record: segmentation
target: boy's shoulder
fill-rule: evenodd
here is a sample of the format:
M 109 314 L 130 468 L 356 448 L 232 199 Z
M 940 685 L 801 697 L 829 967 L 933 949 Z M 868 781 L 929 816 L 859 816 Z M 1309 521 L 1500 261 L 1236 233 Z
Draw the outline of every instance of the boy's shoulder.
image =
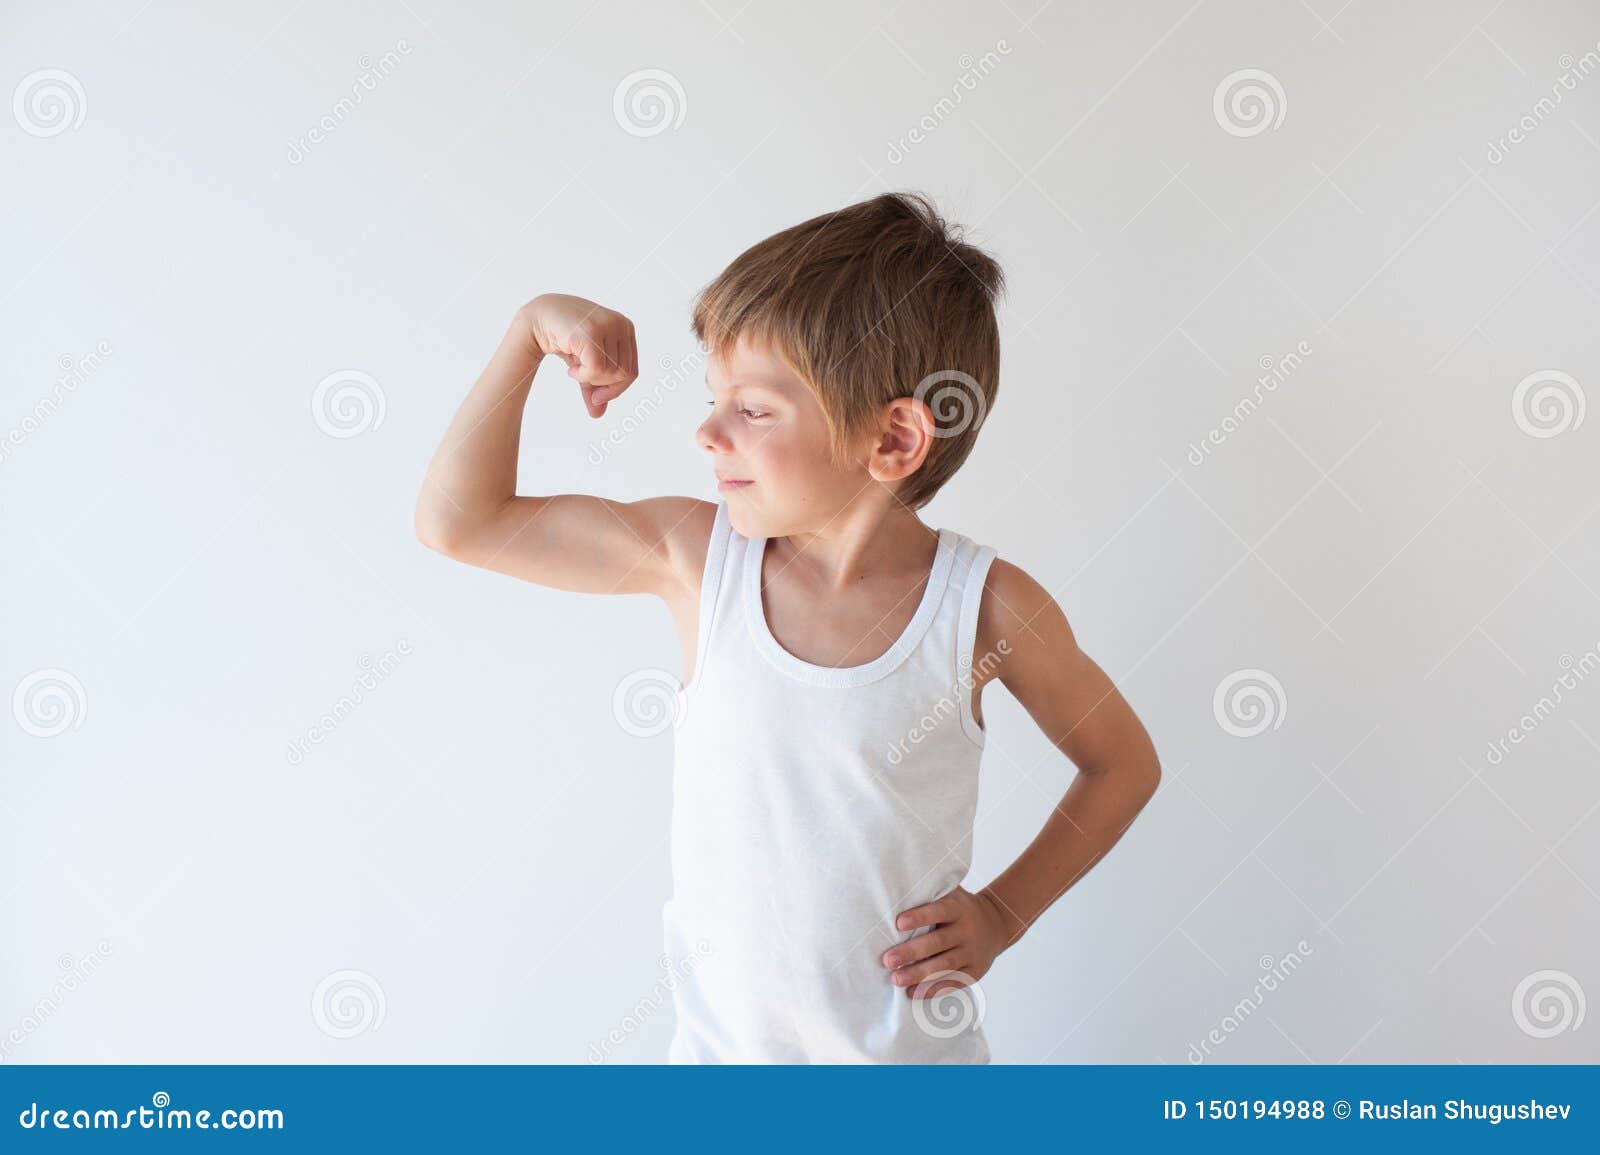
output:
M 997 555 L 987 569 L 974 643 L 974 669 L 978 669 L 978 655 L 995 655 L 984 667 L 994 676 L 1000 676 L 1009 660 L 1026 662 L 1046 645 L 1046 639 L 1070 631 L 1063 613 L 1051 592 L 1018 565 Z
M 683 496 L 654 498 L 642 503 L 652 505 L 651 516 L 656 540 L 665 551 L 669 570 L 675 576 L 674 589 L 697 598 L 710 545 L 719 503 Z

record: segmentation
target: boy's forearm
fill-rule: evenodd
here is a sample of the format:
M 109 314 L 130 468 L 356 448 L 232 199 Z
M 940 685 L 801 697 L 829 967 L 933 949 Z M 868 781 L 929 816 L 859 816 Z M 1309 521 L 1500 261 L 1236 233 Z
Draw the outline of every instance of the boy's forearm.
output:
M 534 375 L 544 356 L 519 311 L 488 364 L 457 411 L 431 461 L 417 502 L 416 521 L 419 534 L 428 535 L 453 524 L 469 524 L 492 515 L 515 495 L 519 443 L 524 409 Z
M 993 902 L 1007 928 L 1007 946 L 1013 945 L 1056 899 L 1088 872 L 1119 840 L 1149 800 L 1159 779 L 1159 767 L 1134 758 L 1128 765 L 1079 773 L 1034 840 L 1007 869 L 979 892 Z

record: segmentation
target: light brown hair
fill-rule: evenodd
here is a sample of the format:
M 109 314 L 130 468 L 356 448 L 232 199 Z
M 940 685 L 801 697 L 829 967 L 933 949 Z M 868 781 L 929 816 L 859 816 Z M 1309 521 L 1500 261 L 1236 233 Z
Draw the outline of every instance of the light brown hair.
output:
M 1000 265 L 944 221 L 926 196 L 892 192 L 821 215 L 774 234 L 743 252 L 698 296 L 693 309 L 692 330 L 708 351 L 716 355 L 746 335 L 766 341 L 814 391 L 828 422 L 833 463 L 842 466 L 848 440 L 879 423 L 883 406 L 897 398 L 914 396 L 931 406 L 938 434 L 922 466 L 901 484 L 896 496 L 910 509 L 920 508 L 947 482 L 968 456 L 997 393 L 1000 346 L 994 302 L 1005 285 Z

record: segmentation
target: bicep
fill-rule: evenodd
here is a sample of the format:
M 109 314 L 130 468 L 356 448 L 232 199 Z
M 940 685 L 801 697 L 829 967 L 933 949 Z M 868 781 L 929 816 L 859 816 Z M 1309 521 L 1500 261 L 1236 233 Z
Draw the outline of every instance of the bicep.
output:
M 1091 773 L 1109 764 L 1116 755 L 1149 746 L 1149 738 L 1134 711 L 1104 670 L 1081 649 L 1062 609 L 1052 596 L 1019 568 L 997 560 L 992 568 L 992 610 L 989 597 L 979 623 L 992 639 L 1006 639 L 1008 653 L 996 676 L 1030 715 L 1048 739 L 1079 768 Z
M 632 502 L 619 502 L 590 495 L 566 494 L 545 497 L 515 496 L 492 515 L 446 544 L 443 552 L 458 560 L 548 587 L 575 592 L 606 594 L 648 593 L 669 596 L 686 571 L 697 533 L 703 550 L 715 506 L 689 497 L 661 497 Z

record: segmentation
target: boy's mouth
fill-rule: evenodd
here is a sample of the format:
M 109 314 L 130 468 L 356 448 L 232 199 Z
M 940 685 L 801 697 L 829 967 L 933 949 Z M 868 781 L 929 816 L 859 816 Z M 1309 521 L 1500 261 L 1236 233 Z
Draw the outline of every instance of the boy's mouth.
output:
M 723 492 L 740 489 L 754 483 L 750 480 L 719 478 L 717 488 Z

